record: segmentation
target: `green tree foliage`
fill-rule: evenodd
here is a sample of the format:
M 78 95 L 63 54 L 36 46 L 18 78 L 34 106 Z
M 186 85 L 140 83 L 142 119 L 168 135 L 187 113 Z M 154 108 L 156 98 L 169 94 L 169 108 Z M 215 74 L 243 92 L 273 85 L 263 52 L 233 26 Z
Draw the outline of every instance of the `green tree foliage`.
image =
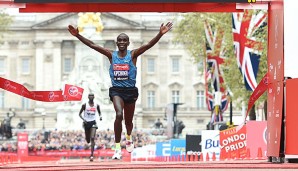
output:
M 2 38 L 2 33 L 5 31 L 7 31 L 7 29 L 11 23 L 12 23 L 13 19 L 11 16 L 6 13 L 5 12 L 3 9 L 0 9 L 0 31 L 1 29 L 0 34 L 0 42 Z
M 174 40 L 178 42 L 183 44 L 190 54 L 192 55 L 196 62 L 202 62 L 206 60 L 205 49 L 205 37 L 204 22 L 207 21 L 216 28 L 222 28 L 224 31 L 224 38 L 225 54 L 226 58 L 225 62 L 222 67 L 224 75 L 225 85 L 233 94 L 233 99 L 236 103 L 239 108 L 241 105 L 243 101 L 246 105 L 252 92 L 246 90 L 242 76 L 238 67 L 236 57 L 234 53 L 233 41 L 232 28 L 232 18 L 231 13 L 187 13 L 177 17 L 176 26 L 174 30 L 174 34 L 175 36 Z M 257 81 L 258 83 L 267 72 L 267 27 L 263 27 L 263 30 L 256 33 L 257 41 L 262 42 L 262 46 L 259 70 L 257 77 Z M 258 101 L 257 105 L 262 102 L 263 103 L 267 97 L 266 95 L 263 95 Z M 255 47 L 255 49 L 259 49 L 259 47 Z M 256 12 L 251 10 L 250 12 Z

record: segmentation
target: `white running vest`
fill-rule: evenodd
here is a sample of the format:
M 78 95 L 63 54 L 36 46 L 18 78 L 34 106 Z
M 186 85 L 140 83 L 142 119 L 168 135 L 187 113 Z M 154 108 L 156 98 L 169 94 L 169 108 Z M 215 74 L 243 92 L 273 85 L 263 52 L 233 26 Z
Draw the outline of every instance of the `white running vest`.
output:
M 86 102 L 86 107 L 84 111 L 84 115 L 83 117 L 87 122 L 94 121 L 96 120 L 97 106 L 98 105 L 94 103 L 94 106 L 91 107 L 88 102 L 87 104 Z

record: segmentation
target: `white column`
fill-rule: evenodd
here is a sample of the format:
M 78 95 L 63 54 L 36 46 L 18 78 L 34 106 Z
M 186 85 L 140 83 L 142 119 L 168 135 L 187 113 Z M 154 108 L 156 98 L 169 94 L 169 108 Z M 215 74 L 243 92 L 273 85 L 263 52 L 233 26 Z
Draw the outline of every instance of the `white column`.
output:
M 62 82 L 61 73 L 62 60 L 61 53 L 61 43 L 60 41 L 57 41 L 53 42 L 53 60 L 53 72 L 52 76 L 53 80 L 53 89 L 58 90 L 61 88 L 61 80 Z
M 137 65 L 136 63 L 137 70 L 136 87 L 138 88 L 139 96 L 137 101 L 136 102 L 136 106 L 135 113 L 139 113 L 141 111 L 142 95 L 142 84 L 141 86 L 142 80 L 142 70 L 146 69 L 141 67 L 145 67 L 142 63 L 142 56 L 140 56 L 139 58 L 138 56 Z M 142 45 L 142 41 L 133 41 L 132 47 L 129 48 L 134 49 L 141 47 L 140 46 Z M 138 123 L 137 123 L 138 125 L 140 124 Z
M 36 73 L 35 71 L 36 77 L 35 90 L 42 90 L 43 88 L 43 81 L 44 76 L 43 69 L 44 66 L 42 65 L 44 64 L 43 59 L 43 47 L 44 41 L 38 41 L 34 42 L 36 47 L 35 56 L 35 61 L 36 59 L 35 65 Z M 43 102 L 37 101 L 36 102 L 36 107 L 39 107 L 42 103 Z

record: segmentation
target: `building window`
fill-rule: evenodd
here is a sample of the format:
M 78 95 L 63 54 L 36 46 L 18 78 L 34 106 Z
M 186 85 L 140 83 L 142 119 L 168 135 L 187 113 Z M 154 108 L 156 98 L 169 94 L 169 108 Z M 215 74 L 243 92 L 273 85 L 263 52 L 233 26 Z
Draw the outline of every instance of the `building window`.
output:
M 70 73 L 72 70 L 72 62 L 71 58 L 64 58 L 64 63 L 63 63 L 64 65 L 63 70 L 64 68 L 64 73 Z
M 0 73 L 1 75 L 5 74 L 5 61 L 4 57 L 0 57 Z
M 174 57 L 173 59 L 172 57 L 172 72 L 175 73 L 179 72 L 179 58 L 178 57 Z
M 172 103 L 179 103 L 180 93 L 181 92 L 175 90 L 173 91 L 172 92 Z
M 147 68 L 147 72 L 150 73 L 154 73 L 155 71 L 155 62 L 154 58 L 148 58 L 147 61 L 147 65 L 148 63 Z
M 197 107 L 198 109 L 202 109 L 206 108 L 205 96 L 205 92 L 200 90 L 199 91 L 198 90 L 196 94 L 197 100 Z
M 24 97 L 22 99 L 22 109 L 26 109 L 25 110 L 30 108 L 30 100 Z
M 147 98 L 148 102 L 148 108 L 154 108 L 155 106 L 155 91 L 148 91 L 147 96 L 148 100 Z
M 197 124 L 203 124 L 204 123 L 204 119 L 197 119 Z
M 31 43 L 28 41 L 21 41 L 20 44 L 22 46 L 27 46 Z
M 4 107 L 4 91 L 0 91 L 0 108 L 3 109 Z
M 28 58 L 22 58 L 22 74 L 30 74 L 30 59 Z

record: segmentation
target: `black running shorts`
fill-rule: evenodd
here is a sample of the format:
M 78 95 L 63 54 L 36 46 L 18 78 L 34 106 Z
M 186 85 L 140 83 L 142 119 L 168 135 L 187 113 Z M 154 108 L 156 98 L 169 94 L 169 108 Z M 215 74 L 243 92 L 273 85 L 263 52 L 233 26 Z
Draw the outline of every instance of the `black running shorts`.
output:
M 85 122 L 84 124 L 84 128 L 87 129 L 95 128 L 98 129 L 98 127 L 96 123 L 96 121 L 92 121 L 88 122 Z
M 125 104 L 126 103 L 134 103 L 137 99 L 139 94 L 138 93 L 138 88 L 136 87 L 110 87 L 109 90 L 109 96 L 111 101 L 113 101 L 113 97 L 116 96 L 118 96 L 122 98 Z

